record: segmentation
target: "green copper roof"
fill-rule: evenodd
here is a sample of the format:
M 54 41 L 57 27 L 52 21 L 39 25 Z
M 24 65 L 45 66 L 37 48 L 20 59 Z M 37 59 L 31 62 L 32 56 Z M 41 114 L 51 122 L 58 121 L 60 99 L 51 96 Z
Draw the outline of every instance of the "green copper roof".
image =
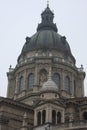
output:
M 71 53 L 70 48 L 66 40 L 66 38 L 61 36 L 54 31 L 52 30 L 43 30 L 39 31 L 35 34 L 28 40 L 28 37 L 26 43 L 25 42 L 24 46 L 22 50 L 22 54 L 23 53 L 30 51 L 42 49 L 43 51 L 47 50 L 51 50 L 54 49 L 60 51 L 62 51 L 68 54 Z
M 72 56 L 70 48 L 68 42 L 66 40 L 65 36 L 62 36 L 57 33 L 58 30 L 57 29 L 56 24 L 53 23 L 54 14 L 50 9 L 48 6 L 42 13 L 41 15 L 42 19 L 41 23 L 39 24 L 37 28 L 37 32 L 31 37 L 30 38 L 28 37 L 27 36 L 26 41 L 23 47 L 21 54 L 23 54 L 30 51 L 38 50 L 47 51 L 45 50 L 50 50 L 54 49 L 68 55 L 71 55 Z

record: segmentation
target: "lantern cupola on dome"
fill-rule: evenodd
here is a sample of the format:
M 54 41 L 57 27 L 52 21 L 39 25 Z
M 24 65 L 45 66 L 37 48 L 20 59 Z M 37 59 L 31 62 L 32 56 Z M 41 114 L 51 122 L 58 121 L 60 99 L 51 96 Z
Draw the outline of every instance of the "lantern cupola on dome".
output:
M 52 30 L 56 32 L 57 32 L 57 28 L 56 24 L 53 23 L 54 15 L 54 13 L 50 10 L 49 5 L 50 4 L 47 4 L 47 8 L 43 11 L 41 15 L 42 21 L 38 26 L 37 31 L 44 30 Z

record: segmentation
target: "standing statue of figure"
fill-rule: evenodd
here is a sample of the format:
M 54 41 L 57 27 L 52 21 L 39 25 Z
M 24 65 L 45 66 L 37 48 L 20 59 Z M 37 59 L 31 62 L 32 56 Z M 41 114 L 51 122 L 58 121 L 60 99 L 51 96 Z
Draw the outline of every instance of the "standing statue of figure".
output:
M 40 82 L 40 86 L 42 86 L 45 81 L 46 83 L 47 79 L 47 75 L 45 73 L 41 73 L 40 76 L 40 80 L 39 78 Z

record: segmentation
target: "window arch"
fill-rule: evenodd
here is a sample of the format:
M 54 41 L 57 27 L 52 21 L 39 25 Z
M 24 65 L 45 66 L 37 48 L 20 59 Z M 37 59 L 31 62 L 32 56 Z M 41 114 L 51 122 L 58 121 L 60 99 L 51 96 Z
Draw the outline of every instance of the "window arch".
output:
M 65 90 L 68 92 L 70 92 L 70 79 L 67 75 L 65 78 Z
M 46 120 L 46 110 L 43 110 L 42 113 L 42 124 L 45 124 Z
M 33 88 L 34 82 L 34 74 L 32 72 L 30 75 L 29 73 L 28 80 L 28 88 L 31 89 Z
M 56 111 L 54 109 L 52 112 L 52 124 L 55 125 L 56 123 Z
M 37 125 L 41 125 L 41 112 L 38 112 L 37 117 Z
M 23 89 L 23 85 L 24 81 L 22 80 L 24 80 L 22 75 L 19 80 L 19 94 Z
M 59 112 L 57 112 L 57 123 L 61 123 L 61 113 Z
M 60 75 L 58 73 L 54 73 L 52 77 L 53 81 L 57 84 L 59 90 L 60 86 Z

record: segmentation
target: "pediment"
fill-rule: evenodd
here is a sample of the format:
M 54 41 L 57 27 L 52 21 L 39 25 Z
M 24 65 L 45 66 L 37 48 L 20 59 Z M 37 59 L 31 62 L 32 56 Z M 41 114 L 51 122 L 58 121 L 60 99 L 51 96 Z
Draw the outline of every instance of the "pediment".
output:
M 50 104 L 48 103 L 58 106 L 65 107 L 65 103 L 61 100 L 56 100 L 52 99 L 54 100 L 41 100 L 36 103 L 35 106 L 36 107 L 47 104 Z

